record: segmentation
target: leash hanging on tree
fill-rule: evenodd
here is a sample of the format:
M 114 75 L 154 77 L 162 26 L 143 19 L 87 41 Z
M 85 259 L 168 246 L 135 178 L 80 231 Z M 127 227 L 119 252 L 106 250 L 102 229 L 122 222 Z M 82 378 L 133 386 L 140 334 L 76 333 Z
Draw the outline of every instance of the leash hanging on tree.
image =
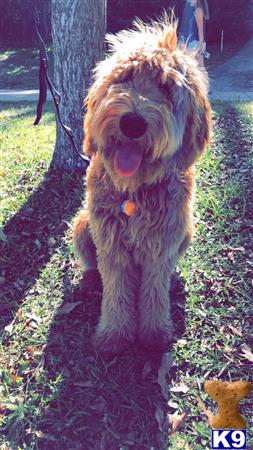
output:
M 40 56 L 39 75 L 39 97 L 37 105 L 36 116 L 34 123 L 34 125 L 39 124 L 43 111 L 43 105 L 45 104 L 47 97 L 47 86 L 48 86 L 52 96 L 54 103 L 58 119 L 63 129 L 66 133 L 69 139 L 74 150 L 81 159 L 85 162 L 86 166 L 90 163 L 90 158 L 80 153 L 76 146 L 71 128 L 65 125 L 62 121 L 59 108 L 61 97 L 60 93 L 56 90 L 51 81 L 49 77 L 47 72 L 48 66 L 48 57 L 46 47 L 40 32 L 39 27 L 39 17 L 37 9 L 35 7 L 35 16 L 34 20 L 36 33 L 39 41 Z

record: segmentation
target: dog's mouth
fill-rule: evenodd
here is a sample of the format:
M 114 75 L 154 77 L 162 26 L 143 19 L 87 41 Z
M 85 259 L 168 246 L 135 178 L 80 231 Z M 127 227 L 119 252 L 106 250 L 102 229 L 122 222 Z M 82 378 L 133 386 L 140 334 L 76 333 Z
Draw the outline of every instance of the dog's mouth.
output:
M 117 174 L 121 176 L 127 177 L 131 176 L 139 169 L 141 162 L 143 154 L 142 150 L 139 144 L 133 141 L 129 141 L 121 145 L 117 150 L 114 157 L 114 169 Z

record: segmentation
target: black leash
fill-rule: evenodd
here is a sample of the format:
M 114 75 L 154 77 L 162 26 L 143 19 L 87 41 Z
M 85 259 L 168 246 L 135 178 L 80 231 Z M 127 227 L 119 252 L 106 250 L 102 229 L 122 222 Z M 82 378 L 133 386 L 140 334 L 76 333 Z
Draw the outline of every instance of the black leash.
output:
M 39 80 L 39 97 L 37 106 L 36 117 L 34 124 L 35 125 L 39 124 L 43 111 L 43 105 L 45 104 L 47 97 L 47 84 L 50 91 L 53 99 L 58 119 L 62 127 L 66 133 L 71 143 L 74 150 L 81 159 L 85 162 L 86 166 L 90 163 L 90 158 L 84 155 L 79 152 L 75 143 L 72 130 L 62 122 L 59 107 L 61 99 L 60 93 L 56 90 L 51 81 L 49 77 L 47 72 L 48 66 L 48 57 L 46 48 L 39 29 L 39 18 L 37 10 L 35 8 L 35 27 L 37 36 L 39 41 L 40 53 Z

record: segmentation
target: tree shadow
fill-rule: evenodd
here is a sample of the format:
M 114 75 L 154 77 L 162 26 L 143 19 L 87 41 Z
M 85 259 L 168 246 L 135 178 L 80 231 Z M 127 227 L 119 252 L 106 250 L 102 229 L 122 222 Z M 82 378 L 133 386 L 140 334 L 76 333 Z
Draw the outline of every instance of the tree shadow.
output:
M 96 449 L 115 450 L 120 448 L 149 449 L 153 447 L 160 449 L 166 448 L 166 442 L 169 428 L 167 418 L 168 407 L 167 400 L 162 394 L 158 381 L 158 371 L 161 364 L 161 355 L 142 351 L 137 344 L 122 354 L 106 360 L 97 354 L 92 344 L 92 337 L 99 317 L 102 295 L 102 286 L 98 271 L 85 272 L 82 282 L 72 291 L 66 289 L 61 309 L 73 302 L 77 305 L 68 315 L 56 315 L 51 327 L 46 348 L 44 352 L 45 360 L 44 369 L 52 380 L 62 373 L 63 378 L 59 392 L 37 424 L 38 429 L 45 433 L 45 437 L 36 441 L 39 449 L 79 449 L 92 450 Z M 172 314 L 178 338 L 184 331 L 184 322 L 185 296 L 183 280 L 175 273 L 171 285 Z M 175 377 L 175 366 L 170 373 L 170 377 Z M 164 387 L 166 390 L 166 381 L 164 375 Z
M 68 227 L 67 221 L 77 210 L 81 204 L 83 193 L 83 180 L 81 175 L 75 177 L 70 174 L 64 174 L 57 171 L 50 170 L 45 176 L 38 188 L 31 195 L 24 205 L 6 224 L 3 229 L 3 233 L 0 243 L 0 250 L 1 258 L 0 262 L 1 282 L 1 288 L 0 307 L 1 311 L 0 322 L 0 333 L 13 317 L 13 315 L 20 305 L 24 296 L 37 279 L 40 271 L 48 262 L 54 251 L 54 247 L 62 238 Z
M 222 132 L 216 140 L 216 145 L 227 143 L 223 153 L 223 159 L 228 171 L 223 171 L 221 177 L 225 186 L 226 196 L 223 203 L 224 212 L 229 216 L 229 212 L 234 212 L 236 222 L 234 226 L 238 226 L 238 231 L 243 237 L 244 231 L 251 230 L 252 210 L 252 190 L 253 186 L 252 177 L 251 153 L 252 149 L 252 133 L 249 125 L 245 127 L 247 120 L 242 110 L 240 110 L 240 104 L 229 103 L 220 104 L 217 108 L 222 108 L 222 112 L 214 119 L 214 127 L 218 127 Z M 248 153 L 248 160 L 245 158 Z
M 3 101 L 5 102 L 0 102 L 0 111 L 9 110 L 11 111 L 11 117 L 13 121 L 20 119 L 24 119 L 30 117 L 31 119 L 31 126 L 32 126 L 36 116 L 36 101 L 19 101 L 14 103 L 12 102 L 7 102 Z M 55 123 L 55 119 L 53 105 L 51 102 L 47 102 L 44 108 L 43 125 L 49 125 Z M 7 126 L 1 123 L 3 131 Z M 49 100 L 49 94 L 48 97 Z M 9 129 L 9 124 L 8 127 Z
M 101 303 L 101 282 L 97 272 L 90 272 L 85 275 L 80 285 L 73 289 L 67 282 L 70 278 L 67 272 L 63 284 L 65 289 L 62 308 L 72 302 L 75 306 L 71 313 L 57 314 L 51 326 L 44 354 L 45 360 L 44 369 L 52 381 L 61 373 L 62 379 L 60 390 L 43 412 L 37 423 L 38 429 L 46 434 L 37 440 L 37 448 L 51 450 L 97 449 L 114 450 L 131 448 L 143 450 L 153 447 L 158 450 L 166 447 L 167 427 L 166 417 L 168 406 L 157 381 L 157 375 L 160 365 L 160 355 L 145 353 L 136 347 L 110 360 L 104 360 L 93 350 L 92 337 L 99 316 Z M 63 220 L 75 213 L 81 202 L 81 194 L 83 190 L 81 179 L 75 181 L 65 176 L 54 174 L 48 180 L 46 175 L 44 182 L 14 218 L 9 221 L 4 230 L 8 238 L 4 245 L 8 253 L 4 260 L 6 267 L 4 274 L 8 276 L 9 290 L 13 289 L 12 308 L 6 301 L 6 315 L 10 315 L 38 275 L 39 271 L 51 256 L 51 248 L 47 241 L 51 236 L 58 241 L 63 235 L 68 225 Z M 227 164 L 234 167 L 233 177 L 248 188 L 250 171 L 241 173 L 240 150 L 249 143 L 244 136 L 239 111 L 231 105 L 227 107 L 227 113 L 220 124 L 224 130 L 223 143 L 231 142 L 231 150 L 227 150 L 225 156 Z M 178 337 L 184 332 L 185 298 L 182 282 L 176 276 L 171 284 L 172 314 Z M 250 220 L 249 200 L 244 208 L 243 198 L 240 207 L 243 212 L 243 219 L 238 224 L 238 232 L 247 232 Z M 232 195 L 224 206 L 224 210 L 235 207 Z M 232 133 L 237 135 L 238 149 L 232 147 Z M 177 377 L 176 367 L 172 367 L 168 381 Z M 24 243 L 24 248 L 17 248 Z M 238 195 L 234 201 L 238 203 Z M 37 240 L 42 244 L 39 248 Z M 24 283 L 19 284 L 23 277 Z M 6 298 L 11 299 L 9 293 Z
M 39 50 L 36 48 L 15 48 L 13 49 L 3 48 L 2 53 L 7 52 L 9 53 L 1 63 L 1 74 L 0 89 L 13 88 L 37 88 L 39 84 Z M 49 71 L 50 77 L 53 77 L 53 56 L 51 48 L 48 50 L 49 66 Z

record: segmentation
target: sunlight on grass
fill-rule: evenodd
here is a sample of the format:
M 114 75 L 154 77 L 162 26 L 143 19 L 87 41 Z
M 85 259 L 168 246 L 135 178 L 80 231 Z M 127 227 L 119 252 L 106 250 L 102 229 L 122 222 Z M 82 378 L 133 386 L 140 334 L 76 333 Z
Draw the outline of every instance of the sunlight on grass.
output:
M 10 76 L 12 75 L 15 75 L 23 73 L 28 72 L 28 69 L 23 66 L 16 66 L 12 68 L 10 66 L 10 69 L 5 73 Z
M 0 61 L 4 61 L 8 60 L 8 58 L 14 55 L 15 55 L 16 51 L 14 50 L 12 51 L 7 51 L 3 53 L 0 53 Z
M 35 127 L 33 125 L 35 114 L 35 104 L 26 106 L 16 106 L 3 108 L 0 114 L 1 130 L 0 141 L 1 163 L 0 183 L 1 195 L 0 224 L 7 219 L 24 203 L 31 193 L 38 185 L 42 179 L 46 169 L 48 167 L 53 151 L 55 139 L 55 123 L 54 114 L 49 110 L 45 113 L 40 125 Z
M 201 397 L 209 403 L 202 392 L 201 385 L 208 378 L 215 377 L 225 379 L 252 379 L 252 372 L 248 363 L 240 359 L 240 347 L 245 341 L 250 343 L 251 330 L 250 319 L 253 313 L 251 295 L 251 266 L 249 261 L 252 256 L 249 244 L 251 240 L 250 236 L 252 203 L 252 184 L 250 173 L 252 166 L 248 163 L 251 159 L 253 134 L 252 129 L 252 104 L 233 104 L 221 105 L 215 106 L 214 119 L 214 131 L 213 142 L 197 165 L 196 216 L 196 233 L 195 238 L 185 257 L 180 260 L 179 267 L 186 281 L 187 301 L 186 310 L 187 332 L 182 342 L 175 345 L 175 361 L 181 368 L 177 378 L 189 386 L 194 386 L 192 394 L 184 398 L 173 393 L 171 401 L 179 404 L 179 412 L 189 408 L 192 416 L 199 417 L 200 412 L 196 407 L 196 398 Z M 203 423 L 193 421 L 188 430 L 197 436 L 190 438 L 188 432 L 180 431 L 172 440 L 172 446 L 167 448 L 183 448 L 186 444 L 195 450 L 210 449 L 210 440 L 205 438 L 210 432 Z M 249 414 L 251 399 L 247 399 L 244 411 Z
M 10 125 L 10 119 L 17 117 L 20 117 L 29 113 L 32 116 L 34 113 L 35 109 L 34 104 L 30 106 L 24 106 L 16 108 L 12 108 L 8 109 L 8 108 L 0 110 L 1 126 L 1 131 L 3 134 L 4 129 L 8 126 Z M 3 140 L 3 136 L 2 134 L 2 138 Z
M 0 178 L 2 197 L 2 222 L 7 224 L 0 238 L 3 244 L 2 263 L 5 270 L 0 278 L 4 291 L 0 318 L 3 323 L 3 337 L 0 343 L 0 423 L 4 448 L 76 448 L 84 443 L 88 436 L 94 439 L 94 428 L 103 444 L 102 426 L 105 415 L 98 410 L 106 403 L 104 398 L 112 398 L 113 408 L 106 410 L 106 421 L 117 425 L 109 434 L 112 444 L 109 448 L 118 448 L 122 438 L 135 445 L 137 437 L 151 438 L 145 422 L 146 417 L 154 415 L 152 408 L 153 395 L 158 392 L 157 382 L 146 387 L 142 369 L 137 379 L 134 367 L 130 367 L 127 353 L 108 362 L 100 360 L 92 351 L 91 341 L 100 308 L 101 298 L 97 285 L 82 291 L 80 287 L 81 270 L 74 253 L 69 228 L 74 215 L 81 204 L 83 192 L 82 180 L 63 174 L 41 183 L 51 159 L 55 137 L 54 113 L 47 109 L 40 127 L 33 127 L 34 105 L 6 106 L 0 114 L 2 163 Z M 195 211 L 196 233 L 194 241 L 184 257 L 180 260 L 179 269 L 184 279 L 186 295 L 185 316 L 186 329 L 173 347 L 174 358 L 173 375 L 168 388 L 182 386 L 187 389 L 169 391 L 170 414 L 187 412 L 185 422 L 168 442 L 168 450 L 210 450 L 210 430 L 198 403 L 200 397 L 210 411 L 213 406 L 203 391 L 203 382 L 209 378 L 234 379 L 252 379 L 252 367 L 242 352 L 242 344 L 252 345 L 251 256 L 251 234 L 252 189 L 249 164 L 252 148 L 252 121 L 250 104 L 216 104 L 213 115 L 214 133 L 213 142 L 196 166 L 197 180 Z M 134 392 L 126 392 L 116 380 L 125 378 L 133 382 Z M 250 418 L 253 399 L 247 398 L 243 405 L 244 416 Z M 131 433 L 125 431 L 134 412 L 138 414 L 136 422 L 131 424 Z M 149 405 L 144 414 L 141 407 L 145 399 Z M 250 434 L 253 430 L 249 425 L 249 449 L 253 444 Z M 143 394 L 139 406 L 136 399 L 137 392 Z M 124 448 L 135 448 L 128 443 Z M 118 406 L 123 397 L 123 407 Z
M 0 52 L 1 71 L 0 82 L 0 89 L 33 89 L 38 88 L 39 80 L 39 48 L 19 48 L 13 49 L 3 48 Z M 53 79 L 53 60 L 52 49 L 48 47 L 49 67 L 49 74 L 51 79 Z

